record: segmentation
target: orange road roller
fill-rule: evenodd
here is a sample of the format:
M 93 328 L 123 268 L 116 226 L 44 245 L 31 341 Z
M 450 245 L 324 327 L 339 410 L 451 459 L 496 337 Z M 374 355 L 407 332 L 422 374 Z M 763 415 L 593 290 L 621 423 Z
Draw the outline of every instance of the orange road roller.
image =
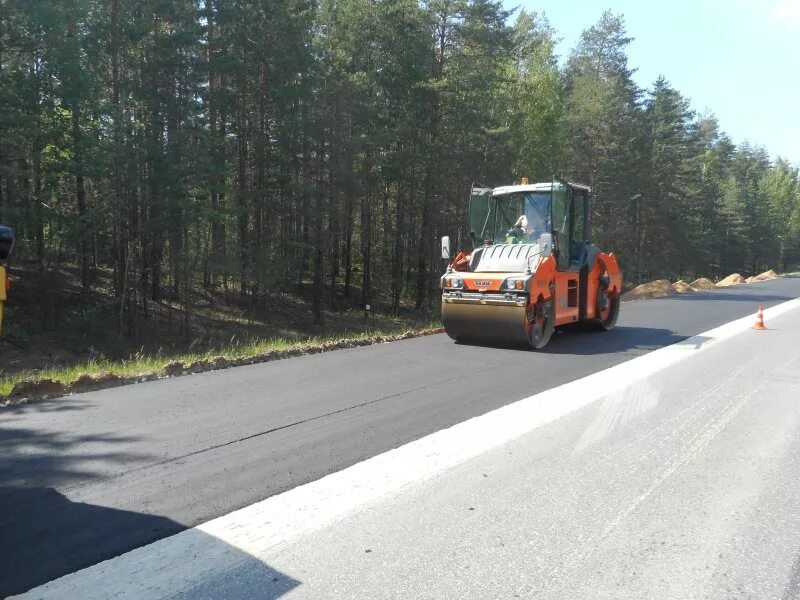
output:
M 619 314 L 622 274 L 613 252 L 603 252 L 590 243 L 590 207 L 591 189 L 585 185 L 565 181 L 556 177 L 552 182 L 529 184 L 524 178 L 521 184 L 494 188 L 473 186 L 470 199 L 468 233 L 472 251 L 458 252 L 441 278 L 442 298 L 442 322 L 447 334 L 456 341 L 516 345 L 523 344 L 538 350 L 545 347 L 557 326 L 586 321 L 606 332 L 614 327 Z M 442 257 L 451 260 L 449 236 L 442 239 Z

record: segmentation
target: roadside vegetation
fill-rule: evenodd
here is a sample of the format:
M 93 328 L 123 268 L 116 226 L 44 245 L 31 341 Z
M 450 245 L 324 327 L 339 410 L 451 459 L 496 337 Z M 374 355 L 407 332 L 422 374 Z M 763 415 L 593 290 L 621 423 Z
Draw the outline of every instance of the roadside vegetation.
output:
M 392 330 L 376 330 L 353 334 L 330 335 L 299 340 L 273 339 L 234 344 L 212 351 L 171 355 L 159 352 L 150 355 L 142 354 L 131 355 L 128 359 L 116 361 L 105 359 L 80 363 L 65 367 L 44 368 L 34 373 L 21 373 L 0 378 L 0 403 L 14 403 L 115 386 L 230 367 L 263 362 L 296 356 L 394 341 L 438 333 L 442 331 L 435 322 L 426 327 L 402 331 Z
M 308 286 L 270 295 L 267 306 L 252 307 L 234 294 L 227 302 L 223 290 L 191 296 L 191 321 L 188 325 L 180 307 L 166 299 L 148 302 L 148 317 L 142 320 L 136 338 L 119 337 L 109 272 L 98 271 L 90 298 L 83 297 L 74 277 L 75 269 L 49 269 L 46 284 L 20 267 L 13 288 L 15 302 L 10 305 L 0 346 L 0 402 L 15 402 L 172 376 L 412 337 L 438 331 L 439 324 L 433 316 L 421 315 L 404 301 L 396 315 L 385 310 L 385 296 L 376 294 L 379 304 L 371 306 L 369 311 L 348 307 L 344 298 L 339 297 L 340 307 L 330 312 L 323 326 L 307 320 Z
M 696 111 L 666 76 L 640 87 L 626 53 L 632 38 L 622 14 L 584 15 L 587 27 L 564 61 L 553 51 L 559 35 L 541 13 L 507 10 L 495 0 L 265 0 L 164 2 L 160 0 L 4 0 L 0 20 L 0 220 L 17 231 L 17 249 L 9 268 L 12 283 L 0 345 L 0 377 L 105 364 L 123 365 L 131 355 L 160 366 L 167 356 L 214 356 L 234 340 L 303 339 L 419 327 L 438 313 L 439 235 L 449 235 L 464 247 L 467 200 L 472 183 L 495 186 L 520 180 L 549 181 L 554 173 L 593 186 L 593 242 L 617 255 L 628 283 L 721 278 L 736 271 L 746 278 L 770 268 L 786 272 L 800 265 L 800 170 L 757 144 L 733 142 L 712 113 Z

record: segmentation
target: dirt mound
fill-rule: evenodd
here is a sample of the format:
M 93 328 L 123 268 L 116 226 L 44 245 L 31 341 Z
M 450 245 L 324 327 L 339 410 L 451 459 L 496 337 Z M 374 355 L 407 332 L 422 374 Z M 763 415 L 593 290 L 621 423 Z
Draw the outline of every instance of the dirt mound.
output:
M 673 291 L 679 294 L 689 293 L 695 290 L 688 284 L 682 280 L 679 280 L 671 285 Z
M 711 280 L 707 278 L 703 277 L 696 279 L 690 283 L 691 287 L 696 290 L 704 290 L 712 289 L 716 286 Z
M 779 276 L 775 271 L 770 269 L 770 270 L 764 272 L 760 274 L 750 278 L 746 281 L 749 283 L 754 281 L 758 282 L 759 281 L 765 281 L 775 279 L 779 277 Z
M 747 283 L 744 277 L 737 273 L 735 273 L 728 276 L 720 281 L 715 285 L 718 287 L 727 287 L 744 283 Z
M 649 282 L 640 285 L 623 294 L 621 298 L 624 301 L 652 298 L 656 298 L 666 296 L 673 293 L 673 289 L 671 283 L 667 280 L 663 279 Z
M 114 374 L 105 373 L 87 374 L 82 375 L 68 387 L 68 391 L 74 393 L 93 391 L 119 386 L 123 383 L 122 378 Z
M 163 371 L 164 376 L 175 376 L 183 374 L 185 367 L 184 363 L 180 361 L 173 361 L 164 366 Z
M 211 360 L 211 364 L 214 369 L 220 369 L 227 368 L 232 365 L 232 361 L 225 357 L 220 355 L 215 357 Z
M 59 396 L 63 395 L 66 391 L 66 387 L 63 383 L 54 381 L 51 379 L 43 379 L 34 381 L 23 381 L 15 384 L 11 392 L 8 397 L 8 400 L 17 401 L 28 399 L 40 399 Z

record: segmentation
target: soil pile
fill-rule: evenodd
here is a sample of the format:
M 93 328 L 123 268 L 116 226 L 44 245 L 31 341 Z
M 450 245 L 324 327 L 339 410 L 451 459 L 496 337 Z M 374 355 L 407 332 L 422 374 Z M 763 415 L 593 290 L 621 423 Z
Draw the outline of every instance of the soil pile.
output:
M 693 289 L 698 290 L 706 290 L 715 288 L 715 284 L 711 280 L 707 278 L 701 277 L 691 282 L 690 285 Z
M 621 298 L 624 301 L 652 298 L 656 298 L 666 296 L 673 293 L 673 288 L 671 284 L 668 280 L 663 279 L 649 282 L 640 285 L 623 294 Z
M 718 287 L 727 287 L 744 283 L 747 283 L 744 277 L 737 273 L 735 273 L 728 276 L 720 281 L 715 285 Z
M 747 283 L 753 282 L 764 281 L 775 279 L 780 276 L 773 270 L 769 270 L 750 278 L 748 278 Z
M 695 290 L 687 283 L 682 280 L 679 280 L 671 285 L 673 291 L 679 294 L 689 293 Z

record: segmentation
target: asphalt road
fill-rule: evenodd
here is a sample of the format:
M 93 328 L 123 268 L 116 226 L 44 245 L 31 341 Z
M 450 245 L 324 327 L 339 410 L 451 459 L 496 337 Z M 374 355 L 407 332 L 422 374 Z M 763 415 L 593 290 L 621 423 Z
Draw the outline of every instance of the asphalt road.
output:
M 800 498 L 797 475 L 800 470 L 800 353 L 797 348 L 800 308 L 772 320 L 769 332 L 748 330 L 503 445 L 428 480 L 418 481 L 331 524 L 272 549 L 258 557 L 294 585 L 275 594 L 285 600 L 325 598 L 374 599 L 500 598 L 573 599 L 717 599 L 800 600 Z M 250 565 L 219 577 L 201 578 L 186 598 L 255 598 L 272 587 L 252 585 L 259 570 Z
M 788 278 L 717 291 L 623 304 L 618 328 L 608 333 L 572 331 L 556 335 L 544 354 L 511 349 L 456 345 L 441 335 L 147 383 L 0 410 L 0 596 L 22 591 L 307 482 L 469 418 L 755 312 L 758 304 L 767 306 L 800 296 L 800 279 Z

